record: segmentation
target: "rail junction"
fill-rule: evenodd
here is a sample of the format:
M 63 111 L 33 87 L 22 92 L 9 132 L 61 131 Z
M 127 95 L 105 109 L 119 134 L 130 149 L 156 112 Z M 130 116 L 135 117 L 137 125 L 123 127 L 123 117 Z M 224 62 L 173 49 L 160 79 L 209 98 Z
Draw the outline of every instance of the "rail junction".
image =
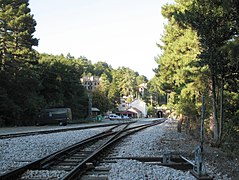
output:
M 108 179 L 108 173 L 110 169 L 110 165 L 115 162 L 119 159 L 128 159 L 135 160 L 146 163 L 151 164 L 157 164 L 161 166 L 165 166 L 181 170 L 186 170 L 193 169 L 193 163 L 189 161 L 185 158 L 181 156 L 170 154 L 166 154 L 160 157 L 119 157 L 112 154 L 112 149 L 119 144 L 121 140 L 125 137 L 149 127 L 155 126 L 163 122 L 163 120 L 158 120 L 148 123 L 144 124 L 140 124 L 134 125 L 133 122 L 125 123 L 114 125 L 109 129 L 103 132 L 68 147 L 45 157 L 28 164 L 19 168 L 17 168 L 0 176 L 0 180 L 10 179 L 43 179 L 42 177 L 38 178 L 38 174 L 44 174 L 46 171 L 48 175 L 52 172 L 57 172 L 61 174 L 60 179 Z M 55 178 L 46 176 L 44 179 Z

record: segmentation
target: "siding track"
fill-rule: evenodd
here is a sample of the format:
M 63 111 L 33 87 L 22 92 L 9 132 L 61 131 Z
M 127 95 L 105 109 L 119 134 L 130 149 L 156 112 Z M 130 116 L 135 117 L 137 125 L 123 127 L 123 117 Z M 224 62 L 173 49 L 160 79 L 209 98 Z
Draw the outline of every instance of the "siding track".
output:
M 88 129 L 92 128 L 107 127 L 111 126 L 115 126 L 119 124 L 126 124 L 124 123 L 109 123 L 107 124 L 101 124 L 95 125 L 83 126 L 75 127 L 59 128 L 43 130 L 34 130 L 26 132 L 9 133 L 0 134 L 0 139 L 12 138 L 19 137 L 28 136 L 44 134 L 56 133 L 61 132 L 72 131 Z
M 121 139 L 131 134 L 146 128 L 152 126 L 162 123 L 162 121 L 154 121 L 156 122 L 130 127 L 128 126 L 132 123 L 127 123 L 116 126 L 106 131 L 92 137 L 70 146 L 62 150 L 43 158 L 11 171 L 0 176 L 0 180 L 21 179 L 50 179 L 54 178 L 61 179 L 81 179 L 81 176 L 87 177 L 87 173 L 94 169 L 94 172 L 100 172 L 97 179 L 103 179 L 107 177 L 104 172 L 107 172 L 109 169 L 105 166 L 98 166 L 104 157 L 108 153 L 110 152 L 110 147 Z

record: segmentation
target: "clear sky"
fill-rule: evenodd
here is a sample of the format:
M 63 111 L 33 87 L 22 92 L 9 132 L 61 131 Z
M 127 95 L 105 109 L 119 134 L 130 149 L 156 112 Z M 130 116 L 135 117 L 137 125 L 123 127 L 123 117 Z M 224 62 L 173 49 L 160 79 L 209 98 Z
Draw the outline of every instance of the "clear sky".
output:
M 105 61 L 114 68 L 125 66 L 137 71 L 140 75 L 144 75 L 150 79 L 155 75 L 152 69 L 157 67 L 154 57 L 160 54 L 160 50 L 156 45 L 164 31 L 164 25 L 166 22 L 161 15 L 161 6 L 167 3 L 173 3 L 173 0 L 29 0 L 31 11 L 37 23 L 36 30 L 34 37 L 39 38 L 39 45 L 35 48 L 41 53 L 47 53 L 56 55 L 69 53 L 76 58 L 83 56 L 95 63 L 99 61 Z

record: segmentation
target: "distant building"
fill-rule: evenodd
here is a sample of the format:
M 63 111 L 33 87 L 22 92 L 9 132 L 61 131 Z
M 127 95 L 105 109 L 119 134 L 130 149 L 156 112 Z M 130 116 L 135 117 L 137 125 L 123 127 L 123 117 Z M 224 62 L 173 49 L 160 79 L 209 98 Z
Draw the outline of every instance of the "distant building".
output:
M 139 111 L 142 113 L 137 112 L 138 115 L 140 115 L 140 117 L 146 117 L 147 115 L 147 106 L 145 102 L 139 99 L 137 99 L 135 100 L 129 104 L 129 107 L 135 109 L 135 111 Z
M 92 111 L 92 90 L 93 90 L 98 86 L 100 82 L 100 78 L 96 76 L 85 76 L 80 79 L 80 80 L 82 84 L 88 91 L 88 96 L 89 100 L 88 105 L 88 116 L 91 117 L 93 116 L 91 115 L 95 115 L 95 113 L 97 114 L 98 112 L 99 111 L 95 112 Z
M 116 113 L 117 115 L 122 116 L 123 115 L 124 116 L 128 116 L 130 118 L 135 118 L 140 117 L 140 113 L 139 115 L 136 111 L 135 113 L 135 110 L 130 109 L 132 110 L 129 109 L 125 111 L 120 111 Z
M 127 115 L 127 116 L 140 118 L 148 116 L 147 115 L 147 107 L 145 102 L 139 99 L 137 99 L 131 102 L 132 103 L 127 103 L 126 101 L 126 97 L 122 97 L 124 98 L 121 98 L 120 103 L 118 107 L 119 112 L 117 113 L 120 114 Z
M 96 116 L 100 114 L 100 110 L 98 108 L 94 107 L 91 108 L 92 114 L 92 116 Z
M 135 118 L 140 118 L 144 117 L 141 111 L 136 108 L 132 107 L 127 110 L 132 113 L 133 113 Z
M 118 110 L 121 111 L 125 111 L 129 108 L 129 104 L 126 102 L 126 98 L 125 97 L 121 97 L 123 98 L 120 98 L 120 103 L 118 107 Z
M 86 89 L 91 91 L 92 90 L 93 90 L 98 86 L 100 82 L 100 78 L 96 76 L 85 76 L 80 79 L 82 84 Z

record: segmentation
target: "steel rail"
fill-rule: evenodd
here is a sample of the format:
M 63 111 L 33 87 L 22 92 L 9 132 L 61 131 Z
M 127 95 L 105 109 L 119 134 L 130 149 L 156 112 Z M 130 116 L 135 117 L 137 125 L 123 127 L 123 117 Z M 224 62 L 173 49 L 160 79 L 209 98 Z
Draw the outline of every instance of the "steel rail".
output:
M 2 134 L 0 135 L 0 139 L 13 138 L 17 137 L 30 136 L 35 135 L 46 134 L 62 132 L 72 131 L 88 129 L 93 128 L 104 127 L 113 126 L 121 124 L 125 124 L 128 122 L 125 122 L 121 123 L 117 123 L 94 125 L 85 126 L 75 127 L 63 128 L 59 128 L 47 130 L 41 130 L 25 132 L 11 133 Z M 135 122 L 134 120 L 133 122 Z
M 65 153 L 74 149 L 77 147 L 82 146 L 90 142 L 95 141 L 101 138 L 108 136 L 108 135 L 117 133 L 118 132 L 113 132 L 114 129 L 122 125 L 123 124 L 117 125 L 105 131 L 95 135 L 91 137 L 79 142 L 65 148 L 59 151 L 53 153 L 40 159 L 39 159 L 28 164 L 15 169 L 1 175 L 0 176 L 0 180 L 14 180 L 16 179 L 26 171 L 30 169 L 38 169 L 44 166 L 46 166 L 47 163 L 49 163 L 54 160 L 65 154 Z
M 17 179 L 23 175 L 27 170 L 40 170 L 44 169 L 45 170 L 49 169 L 50 170 L 56 165 L 55 167 L 60 168 L 59 162 L 67 163 L 67 160 L 61 160 L 66 158 L 71 159 L 71 156 L 74 156 L 74 153 L 79 153 L 83 147 L 88 147 L 90 142 L 90 146 L 94 142 L 98 143 L 102 138 L 108 138 L 104 142 L 94 149 L 89 151 L 89 154 L 81 159 L 77 164 L 72 166 L 69 172 L 61 179 L 75 179 L 78 177 L 89 168 L 88 165 L 91 164 L 93 165 L 97 164 L 97 160 L 103 156 L 101 154 L 105 151 L 111 146 L 118 141 L 124 137 L 128 135 L 157 124 L 162 123 L 162 122 L 155 122 L 134 127 L 128 128 L 129 123 L 127 124 L 125 123 L 114 127 L 104 132 L 98 134 L 82 141 L 78 143 L 72 145 L 64 149 L 54 153 L 43 158 L 16 169 L 6 173 L 0 176 L 0 180 L 13 180 Z M 122 126 L 125 125 L 122 130 L 118 130 L 117 126 Z
M 83 161 L 70 172 L 65 176 L 61 179 L 68 180 L 72 180 L 77 179 L 87 170 L 93 169 L 96 164 L 96 160 L 100 157 L 102 153 L 112 146 L 117 142 L 124 137 L 137 132 L 146 128 L 160 124 L 163 121 L 156 121 L 158 122 L 149 123 L 151 124 L 141 125 L 139 126 L 126 129 L 124 129 L 116 134 L 115 135 L 115 136 L 105 143 L 99 148 L 95 151 L 87 158 Z M 92 164 L 89 168 L 88 164 Z

